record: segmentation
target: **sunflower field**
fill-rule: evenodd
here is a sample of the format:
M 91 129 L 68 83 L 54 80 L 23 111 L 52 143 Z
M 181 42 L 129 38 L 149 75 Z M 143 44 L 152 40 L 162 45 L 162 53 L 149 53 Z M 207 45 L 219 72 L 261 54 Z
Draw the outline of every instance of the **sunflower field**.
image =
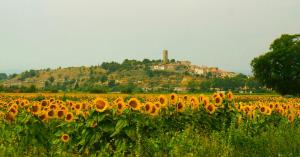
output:
M 300 98 L 286 98 L 278 96 L 259 95 L 244 95 L 236 96 L 229 92 L 221 92 L 210 95 L 196 94 L 183 95 L 179 94 L 140 94 L 136 95 L 116 94 L 93 95 L 87 94 L 0 94 L 0 156 L 142 156 L 234 156 L 300 156 L 300 129 L 299 125 L 300 111 Z

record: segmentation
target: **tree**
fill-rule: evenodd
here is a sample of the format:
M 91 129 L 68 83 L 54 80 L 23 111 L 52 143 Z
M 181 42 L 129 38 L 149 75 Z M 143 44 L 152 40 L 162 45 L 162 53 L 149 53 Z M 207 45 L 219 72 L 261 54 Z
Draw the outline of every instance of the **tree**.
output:
M 189 92 L 193 92 L 191 93 L 196 92 L 199 90 L 200 86 L 201 85 L 197 82 L 193 80 L 191 81 L 189 81 L 187 86 L 189 90 Z
M 101 77 L 100 75 L 100 81 L 103 83 L 107 81 L 108 79 L 106 75 L 102 75 Z
M 39 72 L 35 70 L 31 70 L 23 72 L 20 76 L 20 80 L 24 81 L 26 78 L 30 78 L 33 77 L 38 76 Z
M 118 63 L 116 62 L 109 62 L 111 63 L 107 62 L 103 62 L 101 66 L 103 68 L 109 72 L 107 73 L 111 73 L 116 71 L 120 69 L 121 67 L 122 66 Z
M 292 95 L 300 95 L 300 38 L 300 34 L 294 35 L 288 35 L 284 34 L 273 42 L 270 47 L 270 51 L 265 54 L 255 58 L 251 61 L 252 70 L 256 79 L 264 85 L 269 88 L 271 88 L 277 92 L 283 95 L 289 94 Z
M 49 82 L 52 83 L 56 80 L 55 79 L 53 76 L 50 76 L 48 79 Z
M 0 73 L 0 82 L 2 80 L 6 80 L 8 77 L 6 73 Z

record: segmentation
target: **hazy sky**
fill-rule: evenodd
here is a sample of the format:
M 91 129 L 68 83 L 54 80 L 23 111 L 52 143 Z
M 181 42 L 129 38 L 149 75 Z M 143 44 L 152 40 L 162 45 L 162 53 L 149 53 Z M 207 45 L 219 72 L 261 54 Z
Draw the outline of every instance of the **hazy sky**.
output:
M 217 66 L 226 70 L 248 73 L 252 70 L 249 64 L 253 57 L 257 56 L 267 51 L 271 42 L 284 33 L 300 33 L 300 0 L 16 0 L 15 0 L 0 0 L 0 72 L 16 72 L 21 70 L 47 68 L 101 64 L 104 61 L 121 61 L 126 58 L 143 60 L 143 58 L 160 59 L 162 49 L 168 49 L 170 58 L 174 58 L 178 60 L 189 60 L 199 65 Z

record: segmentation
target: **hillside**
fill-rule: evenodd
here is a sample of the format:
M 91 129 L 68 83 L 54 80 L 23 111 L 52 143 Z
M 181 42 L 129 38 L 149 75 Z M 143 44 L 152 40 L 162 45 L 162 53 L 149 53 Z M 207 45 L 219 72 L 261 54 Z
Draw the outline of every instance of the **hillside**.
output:
M 20 74 L 15 74 L 8 76 L 1 74 L 0 85 L 0 92 L 35 92 L 39 91 L 62 92 L 72 92 L 76 91 L 83 92 L 101 93 L 112 92 L 133 93 L 174 92 L 211 92 L 221 90 L 231 90 L 237 92 L 269 92 L 270 90 L 264 87 L 253 78 L 242 74 L 235 74 L 232 76 L 221 77 L 219 70 L 215 73 L 210 72 L 200 75 L 194 72 L 191 66 L 185 65 L 180 62 L 173 60 L 168 64 L 162 64 L 162 60 L 152 60 L 144 59 L 143 61 L 131 60 L 126 59 L 122 63 L 112 62 L 105 62 L 100 65 L 87 67 L 73 67 L 52 69 L 32 70 L 26 71 Z M 154 69 L 158 66 L 157 65 L 166 69 Z
M 118 92 L 123 90 L 127 90 L 128 86 L 136 88 L 136 90 L 140 90 L 149 91 L 165 89 L 170 90 L 185 90 L 191 80 L 198 82 L 205 80 L 205 78 L 201 76 L 192 74 L 186 71 L 156 71 L 151 69 L 151 66 L 155 65 L 161 62 L 160 60 L 153 60 L 151 61 L 146 59 L 142 61 L 130 60 L 126 60 L 121 64 L 114 62 L 106 63 L 105 61 L 102 65 L 87 67 L 73 67 L 52 69 L 32 70 L 26 71 L 20 74 L 12 76 L 0 84 L 6 87 L 19 86 L 32 87 L 39 89 L 71 90 L 78 89 L 85 91 L 91 88 L 103 90 L 105 90 L 112 87 L 113 91 Z

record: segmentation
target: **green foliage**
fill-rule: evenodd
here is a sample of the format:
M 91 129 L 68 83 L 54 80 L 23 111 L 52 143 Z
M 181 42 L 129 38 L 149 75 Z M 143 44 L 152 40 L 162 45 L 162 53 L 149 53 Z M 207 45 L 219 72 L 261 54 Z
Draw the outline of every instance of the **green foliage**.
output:
M 0 73 L 0 81 L 8 79 L 8 75 L 5 73 Z
M 300 95 L 300 87 L 299 89 L 300 83 L 300 35 L 288 35 L 284 34 L 273 42 L 270 47 L 270 51 L 265 54 L 253 59 L 251 63 L 252 68 L 255 78 L 260 82 L 268 87 L 273 89 L 279 93 L 284 95 L 288 94 L 295 95 Z
M 102 63 L 101 67 L 108 71 L 110 73 L 111 73 L 120 69 L 121 67 L 121 65 L 120 64 L 116 62 L 112 62 L 108 63 L 109 62 L 106 62 Z
M 39 73 L 39 71 L 35 70 L 28 70 L 30 71 L 26 71 L 21 74 L 20 75 L 20 80 L 24 81 L 25 79 L 37 76 Z
M 257 82 L 254 78 L 250 77 L 249 79 L 246 75 L 241 74 L 237 75 L 237 76 L 229 78 L 230 77 L 220 78 L 214 78 L 204 81 L 200 84 L 199 85 L 195 84 L 191 84 L 190 86 L 193 86 L 194 89 L 200 88 L 200 91 L 205 91 L 203 92 L 211 91 L 211 89 L 218 89 L 227 91 L 230 90 L 238 92 L 238 91 L 247 87 L 247 89 L 252 91 L 255 92 L 257 91 L 262 92 L 268 92 L 267 90 L 263 88 L 261 84 Z
M 4 92 L 15 93 L 33 93 L 38 92 L 38 90 L 35 85 L 30 85 L 29 87 L 23 86 L 13 86 L 5 87 L 0 85 L 0 92 Z

